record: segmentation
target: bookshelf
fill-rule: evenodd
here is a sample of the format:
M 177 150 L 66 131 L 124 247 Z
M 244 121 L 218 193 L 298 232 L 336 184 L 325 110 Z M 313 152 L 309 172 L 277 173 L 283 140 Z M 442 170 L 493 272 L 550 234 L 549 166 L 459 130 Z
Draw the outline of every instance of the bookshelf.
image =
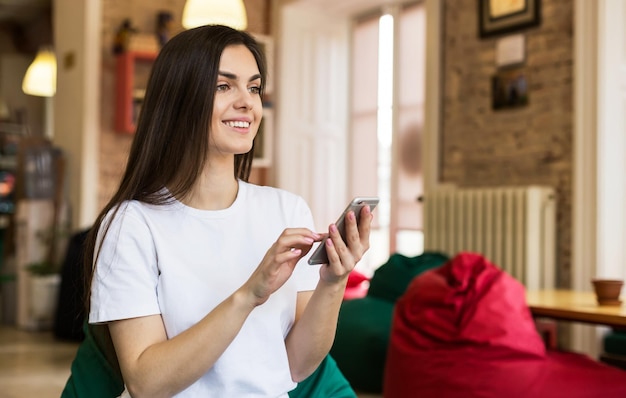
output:
M 116 56 L 116 63 L 115 128 L 118 133 L 134 134 L 136 126 L 137 117 L 142 106 L 145 89 L 152 65 L 157 56 L 157 52 L 143 51 L 127 51 Z

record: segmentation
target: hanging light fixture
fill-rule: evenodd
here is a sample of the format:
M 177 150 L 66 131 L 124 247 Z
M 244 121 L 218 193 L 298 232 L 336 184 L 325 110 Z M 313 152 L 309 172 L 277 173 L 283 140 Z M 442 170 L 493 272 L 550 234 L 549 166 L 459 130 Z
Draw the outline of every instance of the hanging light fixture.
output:
M 187 0 L 183 11 L 182 24 L 186 29 L 190 29 L 199 26 L 210 24 L 219 24 L 229 26 L 235 29 L 244 30 L 247 28 L 247 16 L 245 6 L 243 0 Z
M 27 70 L 22 83 L 22 89 L 24 93 L 35 96 L 50 97 L 54 96 L 56 92 L 56 85 L 57 69 L 56 56 L 50 47 L 43 47 L 38 52 L 34 60 Z

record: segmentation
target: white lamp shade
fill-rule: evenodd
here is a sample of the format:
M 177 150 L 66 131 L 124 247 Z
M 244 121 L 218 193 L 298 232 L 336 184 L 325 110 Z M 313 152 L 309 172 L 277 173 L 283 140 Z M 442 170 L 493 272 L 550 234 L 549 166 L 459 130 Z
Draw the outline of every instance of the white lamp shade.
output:
M 247 28 L 247 16 L 245 6 L 242 0 L 187 0 L 183 12 L 182 25 L 187 29 L 210 24 L 217 24 L 229 26 L 235 29 L 244 30 Z
M 22 83 L 22 89 L 24 93 L 35 96 L 51 97 L 55 95 L 56 89 L 57 65 L 55 55 L 51 49 L 44 48 L 39 51 L 34 60 L 27 70 Z

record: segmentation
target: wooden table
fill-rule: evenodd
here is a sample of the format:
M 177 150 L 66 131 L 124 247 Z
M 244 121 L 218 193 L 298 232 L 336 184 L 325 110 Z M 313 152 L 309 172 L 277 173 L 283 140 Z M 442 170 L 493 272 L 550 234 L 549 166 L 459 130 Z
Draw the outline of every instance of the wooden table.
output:
M 526 300 L 533 316 L 538 317 L 543 317 L 561 320 L 591 324 L 602 325 L 619 328 L 626 328 L 626 298 L 622 297 L 622 304 L 615 306 L 598 306 L 594 292 L 582 292 L 567 290 L 544 290 L 542 291 L 526 291 Z

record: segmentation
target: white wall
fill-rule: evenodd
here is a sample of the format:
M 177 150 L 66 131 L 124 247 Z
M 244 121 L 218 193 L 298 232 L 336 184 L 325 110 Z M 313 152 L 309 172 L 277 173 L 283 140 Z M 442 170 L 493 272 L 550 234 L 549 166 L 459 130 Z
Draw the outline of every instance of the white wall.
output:
M 97 213 L 99 134 L 100 136 L 100 91 L 101 61 L 100 57 L 101 25 L 101 0 L 84 1 L 80 0 L 54 0 L 53 11 L 54 39 L 58 62 L 57 94 L 54 99 L 54 143 L 65 151 L 67 159 L 67 196 L 72 207 L 72 227 L 76 229 L 90 227 Z

